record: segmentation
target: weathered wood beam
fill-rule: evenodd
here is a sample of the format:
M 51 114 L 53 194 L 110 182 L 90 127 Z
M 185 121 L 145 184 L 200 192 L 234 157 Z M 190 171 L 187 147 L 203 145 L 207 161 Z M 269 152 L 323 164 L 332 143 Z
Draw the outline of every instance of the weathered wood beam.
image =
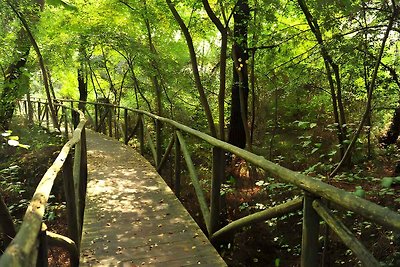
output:
M 30 266 L 32 263 L 32 259 L 31 255 L 37 254 L 37 247 L 38 237 L 41 227 L 46 205 L 55 180 L 63 165 L 72 147 L 80 141 L 81 132 L 84 127 L 86 120 L 82 112 L 81 116 L 81 120 L 71 139 L 64 145 L 61 151 L 52 165 L 46 172 L 40 182 L 27 209 L 19 231 L 0 259 L 0 266 Z
M 158 166 L 157 167 L 157 172 L 160 172 L 167 160 L 171 152 L 175 142 L 175 140 L 174 136 L 173 136 L 170 141 L 166 150 L 166 151 L 163 156 Z
M 152 153 L 153 158 L 155 163 L 157 163 L 157 154 L 153 139 L 152 138 L 146 126 L 145 125 L 143 117 L 142 120 L 142 128 L 145 136 L 149 144 L 150 149 Z
M 262 221 L 270 220 L 270 219 L 285 215 L 286 214 L 301 209 L 303 198 L 296 198 L 298 199 L 291 200 L 285 203 L 269 208 L 269 209 L 252 214 L 234 221 L 230 223 L 216 232 L 211 236 L 211 240 L 215 241 L 241 229 L 242 228 L 256 223 Z
M 73 266 L 79 266 L 79 252 L 75 242 L 71 239 L 67 237 L 48 231 L 47 232 L 47 237 L 48 245 L 51 247 L 59 247 L 64 249 L 68 251 L 70 255 L 70 265 Z
M 353 234 L 343 223 L 338 217 L 331 213 L 331 212 L 321 201 L 315 200 L 312 204 L 313 208 L 319 215 L 329 226 L 337 235 L 349 249 L 351 249 L 358 258 L 362 263 L 362 266 L 370 267 L 374 267 L 381 266 L 380 264 L 374 257 L 365 247 Z
M 194 165 L 191 158 L 190 153 L 188 149 L 185 141 L 182 135 L 178 130 L 176 133 L 179 140 L 180 145 L 189 173 L 190 179 L 191 177 L 192 184 L 195 190 L 196 194 L 205 223 L 207 227 L 208 232 L 210 233 L 210 211 L 208 207 L 204 193 L 201 187 L 197 173 Z

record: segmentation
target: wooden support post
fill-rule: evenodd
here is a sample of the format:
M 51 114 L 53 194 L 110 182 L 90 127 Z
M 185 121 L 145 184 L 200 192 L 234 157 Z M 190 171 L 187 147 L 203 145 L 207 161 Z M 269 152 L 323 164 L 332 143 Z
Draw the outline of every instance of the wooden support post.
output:
M 178 137 L 183 156 L 185 160 L 187 168 L 189 172 L 189 178 L 190 176 L 192 182 L 192 186 L 194 187 L 198 202 L 199 202 L 201 213 L 202 211 L 203 218 L 206 225 L 208 234 L 210 234 L 210 211 L 203 191 L 194 165 L 185 141 L 181 133 L 177 131 L 176 133 Z
M 47 234 L 47 226 L 43 223 L 42 222 L 42 226 L 38 236 L 39 241 L 39 245 L 37 259 L 37 264 L 35 265 L 42 267 L 47 267 L 48 265 L 48 253 Z
M 65 124 L 64 135 L 65 139 L 68 140 L 68 121 L 66 107 L 64 106 L 62 106 L 62 112 L 64 119 L 64 126 Z
M 88 175 L 87 166 L 87 153 L 86 134 L 85 127 L 82 128 L 81 137 L 81 141 L 79 142 L 80 146 L 80 167 L 79 171 L 80 173 L 79 177 L 80 177 L 78 193 L 79 195 L 79 204 L 80 224 L 80 230 L 82 231 L 83 222 L 84 217 L 85 203 L 86 194 L 87 188 L 87 179 Z M 83 232 L 79 232 L 80 236 L 83 234 L 81 233 Z
M 221 185 L 222 181 L 225 174 L 224 153 L 222 149 L 215 146 L 212 150 L 213 172 L 210 204 L 211 208 L 210 213 L 210 236 L 220 228 L 220 223 L 221 201 L 221 193 L 220 195 Z
M 38 106 L 37 110 L 37 114 L 38 124 L 41 125 L 41 105 L 40 101 L 38 102 L 37 103 L 37 108 Z
M 69 252 L 70 256 L 70 266 L 74 267 L 78 267 L 79 265 L 79 251 L 75 242 L 69 238 L 58 234 L 47 231 L 47 236 L 48 244 L 50 247 L 54 247 L 54 246 L 58 247 L 63 248 Z
M 127 145 L 129 141 L 128 130 L 128 112 L 127 108 L 124 108 L 124 144 L 126 144 Z
M 156 134 L 156 165 L 154 166 L 159 166 L 161 161 L 162 155 L 162 133 L 161 128 L 162 130 L 162 124 L 159 120 L 155 120 Z
M 29 124 L 33 124 L 33 110 L 32 103 L 30 98 L 30 94 L 28 91 L 27 95 L 27 99 L 28 113 L 27 111 L 28 116 L 28 120 Z
M 303 223 L 302 236 L 301 259 L 301 266 L 304 267 L 315 266 L 319 266 L 318 254 L 319 248 L 318 240 L 319 238 L 319 224 L 320 220 L 319 216 L 312 206 L 313 201 L 317 198 L 307 192 L 306 191 L 304 195 L 303 214 Z
M 142 114 L 139 114 L 138 118 L 139 122 L 139 132 L 138 137 L 139 135 L 140 148 L 140 152 L 143 157 L 144 153 L 144 122 Z
M 119 139 L 119 134 L 120 134 L 118 129 L 119 115 L 119 108 L 115 107 L 117 108 L 113 108 L 114 114 L 113 113 L 114 117 L 113 115 L 114 121 L 114 127 L 115 137 L 118 141 Z
M 97 133 L 99 129 L 98 120 L 98 104 L 96 103 L 94 104 L 95 118 L 95 130 Z
M 159 172 L 160 173 L 163 167 L 167 161 L 168 158 L 171 152 L 175 141 L 175 137 L 172 137 L 164 154 L 161 160 L 161 161 L 157 167 L 157 172 Z
M 82 215 L 80 211 L 81 211 L 81 203 L 82 203 L 80 191 L 81 177 L 80 178 L 81 172 L 81 157 L 82 153 L 81 150 L 82 146 L 81 145 L 81 141 L 79 141 L 75 146 L 74 156 L 73 169 L 73 179 L 75 195 L 75 204 L 77 211 L 77 221 L 79 230 L 78 232 L 79 238 L 80 240 L 81 232 L 81 223 L 79 223 L 83 220 L 81 217 Z
M 108 120 L 109 136 L 111 137 L 113 136 L 112 129 L 112 120 L 113 114 L 112 116 L 113 111 L 112 113 L 112 108 L 110 107 L 106 107 L 108 110 Z
M 346 246 L 352 250 L 353 252 L 362 263 L 362 266 L 371 267 L 380 266 L 380 264 L 374 257 L 343 223 L 341 220 L 331 213 L 330 209 L 321 202 L 317 200 L 313 202 L 313 207 L 316 211 L 343 242 Z
M 80 234 L 79 236 L 80 229 L 77 216 L 76 195 L 73 179 L 73 169 L 72 154 L 69 154 L 64 164 L 63 169 L 63 176 L 64 192 L 66 200 L 67 217 L 68 223 L 68 227 L 69 237 L 74 241 L 78 248 L 80 244 Z
M 176 133 L 175 134 L 175 157 L 174 161 L 175 169 L 175 174 L 174 185 L 175 193 L 178 198 L 180 197 L 181 185 L 181 156 L 180 143 Z
M 49 107 L 47 102 L 46 104 L 45 109 L 46 125 L 47 129 L 50 129 L 49 120 Z

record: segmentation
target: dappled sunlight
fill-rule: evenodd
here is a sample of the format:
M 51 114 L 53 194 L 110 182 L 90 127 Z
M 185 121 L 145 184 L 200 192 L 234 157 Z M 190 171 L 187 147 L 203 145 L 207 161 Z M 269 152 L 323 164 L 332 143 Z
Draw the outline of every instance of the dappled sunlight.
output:
M 175 196 L 171 190 L 148 162 L 134 150 L 118 143 L 118 142 L 94 133 L 89 133 L 88 144 L 88 169 L 89 175 L 82 243 L 82 265 L 117 265 L 128 266 L 151 265 L 163 262 L 167 262 L 173 265 L 201 264 L 202 263 L 224 265 L 217 253 L 199 228 Z

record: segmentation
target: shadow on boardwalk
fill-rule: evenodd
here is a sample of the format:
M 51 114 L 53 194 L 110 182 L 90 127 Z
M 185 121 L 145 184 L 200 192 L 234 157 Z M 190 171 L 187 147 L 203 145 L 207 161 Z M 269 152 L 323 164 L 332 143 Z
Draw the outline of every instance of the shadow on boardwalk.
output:
M 135 150 L 105 136 L 87 130 L 89 184 L 88 185 L 81 251 L 81 266 L 188 266 L 192 265 L 227 266 L 173 193 L 151 165 Z

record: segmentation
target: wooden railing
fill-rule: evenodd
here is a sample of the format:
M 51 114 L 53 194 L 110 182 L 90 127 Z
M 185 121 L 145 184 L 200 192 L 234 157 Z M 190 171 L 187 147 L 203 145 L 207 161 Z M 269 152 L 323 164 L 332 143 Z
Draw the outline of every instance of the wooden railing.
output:
M 140 144 L 140 150 L 143 155 L 146 140 L 153 156 L 154 162 L 158 172 L 162 169 L 175 143 L 175 165 L 174 190 L 178 197 L 180 193 L 181 157 L 183 155 L 201 210 L 210 240 L 215 241 L 245 226 L 261 221 L 272 219 L 297 210 L 303 209 L 303 222 L 301 262 L 301 266 L 314 266 L 319 260 L 318 252 L 320 251 L 319 239 L 320 235 L 320 220 L 324 221 L 342 241 L 358 258 L 364 266 L 380 266 L 379 262 L 373 256 L 332 211 L 331 206 L 338 206 L 397 232 L 400 232 L 400 214 L 387 208 L 383 207 L 343 190 L 323 182 L 318 179 L 295 172 L 269 161 L 262 157 L 221 141 L 206 134 L 188 127 L 170 119 L 158 116 L 142 110 L 128 108 L 105 103 L 91 102 L 82 102 L 70 100 L 60 100 L 65 103 L 69 102 L 72 106 L 80 103 L 86 105 L 86 114 L 90 117 L 95 129 L 122 140 L 126 145 L 136 133 Z M 220 214 L 221 182 L 223 181 L 225 164 L 224 159 L 224 152 L 230 152 L 244 159 L 249 163 L 261 168 L 280 180 L 295 186 L 304 191 L 303 197 L 298 199 L 290 200 L 285 203 L 248 216 L 235 221 L 220 229 Z M 212 158 L 213 174 L 211 180 L 211 188 L 210 205 L 208 205 L 199 180 L 195 166 L 192 161 L 183 133 L 196 137 L 212 145 Z M 162 155 L 161 125 L 171 127 L 172 136 L 166 149 Z M 155 135 L 155 144 L 146 124 L 145 116 L 153 121 L 150 126 Z M 130 124 L 129 119 L 133 114 L 137 115 L 136 123 Z
M 70 109 L 71 117 L 75 117 L 75 128 L 70 139 L 66 143 L 52 165 L 44 175 L 36 189 L 32 199 L 27 209 L 21 225 L 17 234 L 0 258 L 0 266 L 47 266 L 49 246 L 56 246 L 66 248 L 70 254 L 72 266 L 79 266 L 79 247 L 82 230 L 85 201 L 87 177 L 86 142 L 85 129 L 86 119 L 83 113 L 78 110 Z M 55 180 L 62 172 L 63 181 L 66 200 L 69 236 L 65 237 L 48 231 L 46 226 L 43 221 L 46 206 Z M 27 101 L 20 101 L 20 111 L 25 111 L 27 115 L 41 125 L 46 122 L 47 128 L 51 126 L 49 122 L 49 110 L 46 102 L 40 101 L 35 102 L 35 108 L 29 107 Z M 57 104 L 57 112 L 61 111 L 65 129 L 64 134 L 67 139 L 69 126 L 67 118 L 67 107 Z
M 128 144 L 136 133 L 140 146 L 140 152 L 144 154 L 146 138 L 158 172 L 163 168 L 175 145 L 174 160 L 175 171 L 173 189 L 179 197 L 181 184 L 181 159 L 183 155 L 198 200 L 210 240 L 215 241 L 245 226 L 261 221 L 272 219 L 297 210 L 303 209 L 303 225 L 302 236 L 301 265 L 306 267 L 315 265 L 318 261 L 320 220 L 323 220 L 339 237 L 346 246 L 351 249 L 361 262 L 363 266 L 380 266 L 379 263 L 365 247 L 351 232 L 332 211 L 328 206 L 338 206 L 397 232 L 400 232 L 400 214 L 387 208 L 358 197 L 353 194 L 325 183 L 315 178 L 292 171 L 269 161 L 262 157 L 224 142 L 172 120 L 155 115 L 145 111 L 105 103 L 91 102 L 83 102 L 71 100 L 57 100 L 64 104 L 68 103 L 73 108 L 80 103 L 85 106 L 85 111 L 91 126 L 95 130 L 116 138 Z M 267 171 L 280 180 L 295 186 L 304 191 L 303 198 L 298 198 L 237 220 L 221 228 L 219 222 L 221 190 L 221 185 L 224 175 L 224 152 L 232 153 L 252 164 Z M 213 173 L 211 179 L 211 189 L 210 204 L 209 206 L 200 184 L 195 166 L 193 163 L 183 134 L 196 137 L 212 146 L 212 159 Z M 162 155 L 161 127 L 165 130 L 168 125 L 172 134 L 171 139 Z M 145 118 L 152 119 L 152 124 L 147 124 Z M 155 142 L 152 137 L 151 133 L 156 133 Z M 132 117 L 136 119 L 134 123 L 130 123 Z

